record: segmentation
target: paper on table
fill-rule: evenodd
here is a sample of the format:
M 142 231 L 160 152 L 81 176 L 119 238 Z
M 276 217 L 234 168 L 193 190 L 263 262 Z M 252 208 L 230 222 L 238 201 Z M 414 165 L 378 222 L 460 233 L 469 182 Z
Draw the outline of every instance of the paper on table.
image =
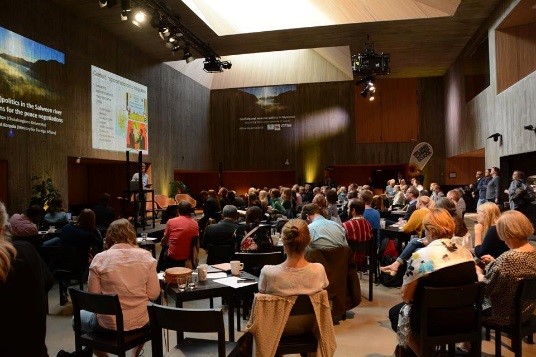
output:
M 152 237 L 148 237 L 147 236 L 146 241 L 153 241 L 157 239 L 157 238 Z M 143 238 L 139 237 L 137 239 L 138 244 L 139 243 L 143 242 Z
M 207 276 L 208 279 L 216 279 L 223 278 L 227 277 L 227 273 L 223 272 L 218 272 L 216 273 L 208 273 Z
M 214 282 L 215 282 L 232 287 L 233 288 L 238 288 L 254 284 L 257 284 L 257 282 L 247 281 L 239 281 L 240 277 L 236 277 L 232 276 L 234 277 L 230 277 L 214 280 Z
M 229 271 L 231 270 L 231 266 L 230 263 L 220 263 L 222 264 L 217 264 L 211 265 L 215 268 L 219 269 L 223 271 Z

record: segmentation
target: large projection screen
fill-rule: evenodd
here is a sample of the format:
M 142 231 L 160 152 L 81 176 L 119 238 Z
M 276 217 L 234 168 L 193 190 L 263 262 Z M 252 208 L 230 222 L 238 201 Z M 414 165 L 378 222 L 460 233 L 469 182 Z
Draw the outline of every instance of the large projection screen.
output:
M 94 66 L 91 66 L 92 88 L 92 148 L 113 151 L 123 151 L 130 150 L 141 151 L 145 155 L 149 154 L 148 121 L 147 87 Z

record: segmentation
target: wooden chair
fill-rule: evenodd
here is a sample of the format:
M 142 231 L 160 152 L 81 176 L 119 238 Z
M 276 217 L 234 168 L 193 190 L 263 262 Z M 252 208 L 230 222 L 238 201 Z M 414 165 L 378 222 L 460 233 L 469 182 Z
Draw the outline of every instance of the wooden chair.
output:
M 508 326 L 502 326 L 484 322 L 482 324 L 486 331 L 485 336 L 488 342 L 490 339 L 490 330 L 495 330 L 495 356 L 501 356 L 501 333 L 505 333 L 511 335 L 511 348 L 516 357 L 522 357 L 522 338 L 528 336 L 529 343 L 533 343 L 533 333 L 536 332 L 536 316 L 532 315 L 528 321 L 521 321 L 523 309 L 526 308 L 526 301 L 536 300 L 536 278 L 520 278 L 518 282 L 515 299 L 515 311 L 513 324 Z
M 165 211 L 170 203 L 170 199 L 165 195 L 161 194 L 155 194 L 154 196 L 155 206 L 156 204 L 155 212 L 158 217 L 158 214 Z
M 454 356 L 455 342 L 471 341 L 471 347 L 470 356 L 481 357 L 481 337 L 482 331 L 481 318 L 484 284 L 476 282 L 468 285 L 448 287 L 433 287 L 425 286 L 422 290 L 419 314 L 420 318 L 420 326 L 419 333 L 411 336 L 408 345 L 417 355 L 423 357 L 436 356 L 436 347 L 448 345 L 449 355 Z
M 127 351 L 152 339 L 149 327 L 130 332 L 124 332 L 123 315 L 118 295 L 97 294 L 84 291 L 70 287 L 69 291 L 72 301 L 73 306 L 76 355 L 81 357 L 83 346 L 117 355 L 121 357 L 125 357 Z M 115 316 L 117 331 L 103 331 L 86 333 L 81 330 L 81 324 L 80 311 L 85 310 L 91 312 L 104 315 L 111 315 Z
M 235 342 L 225 342 L 225 329 L 222 309 L 185 309 L 165 306 L 149 303 L 148 308 L 151 330 L 152 357 L 163 357 L 163 336 L 162 329 L 165 329 L 177 331 L 177 345 L 173 348 L 180 351 L 183 356 L 212 356 L 217 351 L 217 356 L 222 357 L 229 356 L 252 355 L 252 343 L 246 344 L 246 349 L 250 349 L 245 353 L 240 350 L 246 338 L 251 339 L 251 336 L 244 337 Z M 188 337 L 184 339 L 183 332 L 205 333 L 210 332 L 217 332 L 217 340 L 201 339 Z
M 55 250 L 58 255 L 55 268 L 53 271 L 54 276 L 58 281 L 60 300 L 61 307 L 67 303 L 68 288 L 73 285 L 77 285 L 82 291 L 86 282 L 87 284 L 89 269 L 89 264 L 81 255 L 77 248 L 73 246 L 60 246 L 58 247 L 44 247 L 41 249 Z
M 303 357 L 307 356 L 307 353 L 315 353 L 317 350 L 318 341 L 314 334 L 310 331 L 297 335 L 285 335 L 281 336 L 276 353 L 276 356 L 288 354 L 299 354 Z M 312 304 L 308 295 L 299 295 L 295 303 L 290 312 L 289 316 L 293 316 L 315 314 Z
M 189 202 L 191 205 L 194 210 L 197 204 L 197 201 L 187 194 L 176 194 L 175 197 L 175 201 L 178 203 L 183 200 Z

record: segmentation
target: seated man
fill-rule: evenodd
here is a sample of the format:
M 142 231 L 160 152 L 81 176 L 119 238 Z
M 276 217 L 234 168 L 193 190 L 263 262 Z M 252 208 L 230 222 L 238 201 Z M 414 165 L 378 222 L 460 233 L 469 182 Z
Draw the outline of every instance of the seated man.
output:
M 343 227 L 334 221 L 326 219 L 322 216 L 320 207 L 313 203 L 304 205 L 302 211 L 302 215 L 309 225 L 309 229 L 311 237 L 311 241 L 309 245 L 309 249 L 328 249 L 343 246 L 348 246 L 346 239 L 346 233 Z
M 161 242 L 162 246 L 162 254 L 161 252 L 157 270 L 164 270 L 170 267 L 185 266 L 186 261 L 192 257 L 193 240 L 199 238 L 199 228 L 197 222 L 191 218 L 192 207 L 190 203 L 185 201 L 180 201 L 178 205 L 178 216 L 168 220 L 165 227 L 164 236 Z
M 238 212 L 236 206 L 232 205 L 225 205 L 222 211 L 223 219 L 216 224 L 208 225 L 205 229 L 202 244 L 203 249 L 208 250 L 209 245 L 225 245 L 234 246 L 235 245 L 234 238 L 234 233 L 238 226 L 236 223 L 238 219 Z
M 25 237 L 39 234 L 37 224 L 42 214 L 42 208 L 37 205 L 32 205 L 22 214 L 14 214 L 10 217 L 9 222 L 9 229 L 12 235 L 16 237 Z
M 343 223 L 343 226 L 346 231 L 346 237 L 351 247 L 355 246 L 359 243 L 370 241 L 373 237 L 372 232 L 372 226 L 363 215 L 365 208 L 365 203 L 360 199 L 350 199 L 348 209 L 351 219 Z M 358 251 L 356 246 L 354 250 L 354 260 L 359 270 L 363 269 L 365 265 L 364 256 L 365 258 L 365 250 Z

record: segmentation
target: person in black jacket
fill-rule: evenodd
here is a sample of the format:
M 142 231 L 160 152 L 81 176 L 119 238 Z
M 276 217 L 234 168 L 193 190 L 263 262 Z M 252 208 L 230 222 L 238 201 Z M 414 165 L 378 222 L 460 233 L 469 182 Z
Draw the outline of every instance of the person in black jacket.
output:
M 208 225 L 205 229 L 202 244 L 202 249 L 208 250 L 208 245 L 227 245 L 234 246 L 234 238 L 233 234 L 238 227 L 236 223 L 238 219 L 238 214 L 236 206 L 232 205 L 225 205 L 222 211 L 223 219 L 216 224 Z
M 48 307 L 47 294 L 53 284 L 53 277 L 35 248 L 32 244 L 25 241 L 17 240 L 13 242 L 4 234 L 7 217 L 5 206 L 0 201 L 0 316 L 2 316 L 2 324 L 0 324 L 0 357 L 25 356 L 48 357 L 47 347 L 45 343 L 46 331 L 46 322 Z M 22 337 L 24 342 L 20 343 Z

